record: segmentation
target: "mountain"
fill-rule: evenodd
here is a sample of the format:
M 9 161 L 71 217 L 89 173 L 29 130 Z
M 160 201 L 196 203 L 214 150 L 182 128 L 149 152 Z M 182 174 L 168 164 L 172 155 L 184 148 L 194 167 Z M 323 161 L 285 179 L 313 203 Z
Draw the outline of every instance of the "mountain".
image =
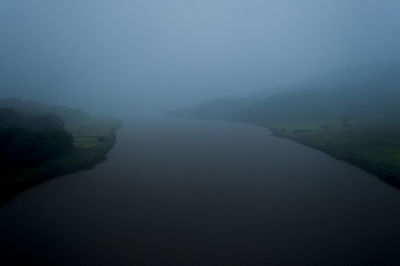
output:
M 381 66 L 366 66 L 358 68 L 350 68 L 328 74 L 321 75 L 307 80 L 297 85 L 292 85 L 293 88 L 298 87 L 298 90 L 268 97 L 242 109 L 235 113 L 232 118 L 236 120 L 255 121 L 299 121 L 303 120 L 340 119 L 344 117 L 357 120 L 398 118 L 400 114 L 400 105 L 397 103 L 400 98 L 400 64 L 390 64 Z
M 259 121 L 282 120 L 339 119 L 345 117 L 353 118 L 380 117 L 397 117 L 399 113 L 397 101 L 400 95 L 400 61 L 354 67 L 348 67 L 332 72 L 324 73 L 293 84 L 267 90 L 261 93 L 247 98 L 237 99 L 219 99 L 180 111 L 177 115 L 189 118 L 206 119 L 245 120 Z

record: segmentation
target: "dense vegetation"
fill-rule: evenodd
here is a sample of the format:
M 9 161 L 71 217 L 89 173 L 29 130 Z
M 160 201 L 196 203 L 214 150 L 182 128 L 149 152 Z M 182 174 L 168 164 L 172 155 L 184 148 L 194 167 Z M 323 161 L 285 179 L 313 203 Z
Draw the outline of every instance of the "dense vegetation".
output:
M 34 116 L 46 116 L 52 114 L 57 116 L 62 119 L 64 123 L 74 124 L 79 123 L 84 123 L 91 119 L 90 115 L 80 110 L 57 105 L 49 105 L 44 103 L 40 103 L 35 101 L 26 100 L 22 100 L 18 98 L 8 98 L 0 101 L 0 108 L 10 108 L 15 110 L 22 114 Z
M 91 167 L 104 160 L 107 153 L 114 144 L 116 131 L 120 126 L 120 122 L 114 119 L 94 118 L 81 111 L 59 106 L 51 106 L 30 101 L 24 101 L 17 99 L 8 99 L 0 102 L 0 168 L 2 172 L 0 179 L 0 202 L 12 196 L 20 190 L 56 176 Z
M 400 63 L 391 63 L 377 66 L 366 66 L 355 68 L 349 68 L 332 73 L 327 73 L 290 86 L 287 92 L 260 99 L 256 102 L 243 107 L 231 108 L 233 111 L 228 118 L 230 120 L 244 122 L 268 127 L 275 135 L 288 138 L 324 151 L 338 158 L 343 159 L 375 174 L 395 186 L 400 187 L 400 103 Z M 193 117 L 202 118 L 198 109 L 195 111 Z M 204 118 L 210 119 L 212 111 L 206 112 Z M 192 110 L 187 110 L 185 115 L 190 117 Z M 214 119 L 219 119 L 218 114 Z
M 20 114 L 12 109 L 8 108 L 6 109 L 0 109 L 0 159 L 2 167 L 6 170 L 23 167 L 34 166 L 52 158 L 56 158 L 73 150 L 73 136 L 63 128 L 63 122 L 58 116 L 51 114 L 43 116 L 31 116 Z

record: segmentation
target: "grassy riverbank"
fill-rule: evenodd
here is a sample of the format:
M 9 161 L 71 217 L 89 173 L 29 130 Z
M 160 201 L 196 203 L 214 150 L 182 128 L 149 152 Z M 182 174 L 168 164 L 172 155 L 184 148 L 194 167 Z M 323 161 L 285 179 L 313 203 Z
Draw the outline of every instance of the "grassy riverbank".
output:
M 56 159 L 47 161 L 40 165 L 35 167 L 12 169 L 5 173 L 0 180 L 0 203 L 4 202 L 22 190 L 55 177 L 72 173 L 78 171 L 91 168 L 102 161 L 106 160 L 106 155 L 113 146 L 116 140 L 116 133 L 120 125 L 116 122 L 112 124 L 104 125 L 79 126 L 79 129 L 73 129 L 69 132 L 74 136 L 74 149 L 70 152 Z
M 59 107 L 14 99 L 0 102 L 0 105 L 20 112 L 16 114 L 12 111 L 2 112 L 10 116 L 8 120 L 3 117 L 4 121 L 10 121 L 10 127 L 3 125 L 0 129 L 0 133 L 7 131 L 7 135 L 2 134 L 3 138 L 9 137 L 11 143 L 4 142 L 2 148 L 3 156 L 10 156 L 0 159 L 0 204 L 14 196 L 19 192 L 27 188 L 52 178 L 91 168 L 105 160 L 107 154 L 116 142 L 116 134 L 121 125 L 119 120 L 107 118 L 98 118 L 90 116 L 83 112 L 65 107 Z M 45 127 L 49 124 L 48 117 L 42 115 L 51 111 L 54 116 L 60 125 L 57 132 L 65 132 L 66 138 L 70 138 L 70 146 L 64 151 L 60 151 L 60 145 L 56 146 L 52 138 L 45 138 L 46 129 L 37 129 L 38 121 L 42 121 Z M 49 150 L 54 154 L 38 160 L 35 156 L 45 154 Z M 27 115 L 32 113 L 36 116 Z
M 268 127 L 272 132 L 276 136 L 290 139 L 302 144 L 312 147 L 325 152 L 336 158 L 349 162 L 379 177 L 390 184 L 400 188 L 400 126 L 396 123 L 379 124 L 363 123 L 353 123 L 347 126 L 343 126 L 342 121 L 311 121 L 303 123 L 289 122 L 280 123 L 250 122 L 253 124 Z

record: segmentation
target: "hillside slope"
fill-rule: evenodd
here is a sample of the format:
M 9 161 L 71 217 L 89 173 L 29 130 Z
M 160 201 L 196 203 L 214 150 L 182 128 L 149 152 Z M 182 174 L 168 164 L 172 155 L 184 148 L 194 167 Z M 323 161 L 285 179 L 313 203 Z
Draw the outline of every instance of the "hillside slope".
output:
M 281 94 L 268 97 L 241 108 L 229 116 L 228 120 L 243 122 L 268 127 L 277 136 L 288 138 L 323 151 L 337 158 L 345 160 L 362 168 L 378 176 L 390 184 L 400 187 L 400 63 L 389 63 L 380 65 L 349 68 L 334 72 L 321 75 L 290 86 L 293 90 Z M 203 116 L 199 112 L 193 117 L 212 118 L 212 109 Z
M 399 116 L 400 112 L 400 108 L 398 101 L 400 98 L 400 64 L 391 64 L 378 67 L 365 67 L 353 69 L 347 69 L 308 80 L 299 85 L 302 89 L 273 96 L 263 99 L 250 106 L 243 108 L 234 115 L 234 119 L 249 121 L 292 121 L 328 119 L 340 119 L 344 118 L 357 120 L 362 119 L 395 118 Z M 296 87 L 295 83 L 292 87 Z

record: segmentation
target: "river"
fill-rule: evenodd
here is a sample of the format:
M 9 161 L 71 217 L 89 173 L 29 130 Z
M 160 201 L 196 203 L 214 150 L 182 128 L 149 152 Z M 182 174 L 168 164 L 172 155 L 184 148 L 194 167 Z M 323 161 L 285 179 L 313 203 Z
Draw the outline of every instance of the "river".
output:
M 370 174 L 318 151 L 288 140 L 271 136 L 267 129 L 250 125 L 216 121 L 202 121 L 164 118 L 126 122 L 118 135 L 118 141 L 110 153 L 108 160 L 93 169 L 53 179 L 23 192 L 0 208 L 0 265 L 400 265 L 400 191 L 382 182 Z

